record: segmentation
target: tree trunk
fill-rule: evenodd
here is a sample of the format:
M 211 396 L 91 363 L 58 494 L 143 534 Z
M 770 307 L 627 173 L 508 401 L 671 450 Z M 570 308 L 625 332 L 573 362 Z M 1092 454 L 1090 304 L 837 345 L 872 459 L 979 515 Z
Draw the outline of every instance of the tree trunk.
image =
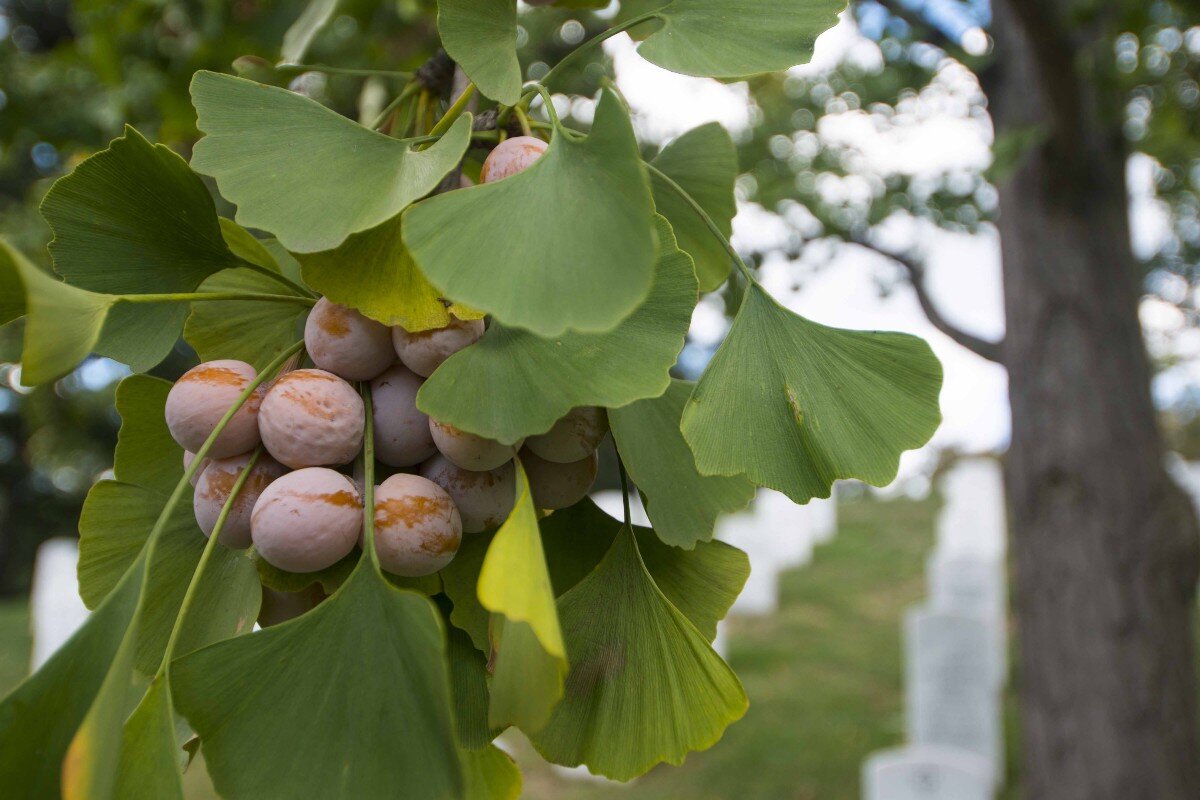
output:
M 995 4 L 996 65 L 982 76 L 999 136 L 1035 127 L 1045 134 L 1000 186 L 1000 218 L 1007 327 L 1004 358 L 1009 374 L 1013 429 L 1006 470 L 1013 542 L 1025 797 L 1034 800 L 1195 800 L 1200 797 L 1200 765 L 1192 627 L 1200 554 L 1200 535 L 1193 506 L 1164 470 L 1163 450 L 1150 393 L 1151 371 L 1137 318 L 1140 272 L 1131 250 L 1125 177 L 1126 153 L 1120 130 L 1119 97 L 1105 97 L 1105 81 L 1080 73 L 1089 51 L 1111 60 L 1103 39 L 1078 30 L 1061 37 L 1030 23 L 1031 16 L 1056 12 L 1047 0 L 1004 0 Z

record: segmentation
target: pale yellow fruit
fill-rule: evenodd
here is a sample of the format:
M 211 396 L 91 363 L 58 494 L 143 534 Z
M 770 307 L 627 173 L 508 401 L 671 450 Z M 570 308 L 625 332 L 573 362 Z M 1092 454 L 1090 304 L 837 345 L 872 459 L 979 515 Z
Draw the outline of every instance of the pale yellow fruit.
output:
M 333 303 L 322 297 L 316 304 L 307 318 L 304 337 L 306 351 L 316 366 L 349 381 L 364 381 L 373 379 L 389 367 L 395 360 L 390 328 L 366 317 L 353 309 Z
M 549 145 L 539 138 L 527 136 L 520 136 L 507 139 L 494 148 L 485 160 L 481 170 L 481 182 L 488 183 L 498 181 L 516 174 L 526 169 L 542 157 Z
M 257 376 L 256 370 L 248 364 L 234 360 L 218 360 L 203 363 L 186 372 L 174 385 L 169 392 L 164 411 L 167 426 L 174 440 L 187 451 L 198 452 L 223 417 L 236 403 L 243 392 Z M 262 394 L 261 387 L 254 392 L 234 415 L 206 455 L 211 458 L 223 458 L 248 452 L 256 447 L 260 441 L 257 420 Z
M 462 537 L 462 525 L 459 513 L 449 494 L 434 482 L 420 476 L 401 473 L 391 476 L 378 487 L 375 494 L 375 547 L 383 570 L 404 577 L 420 577 L 436 573 L 452 561 L 458 550 Z
M 507 518 L 514 507 L 516 486 L 514 465 L 510 462 L 492 470 L 482 472 L 466 470 L 456 465 L 440 453 L 421 466 L 421 475 L 439 485 L 450 495 L 459 511 L 464 533 L 477 533 L 498 528 Z
M 545 461 L 525 448 L 519 457 L 527 476 L 533 501 L 537 508 L 555 510 L 571 507 L 586 497 L 595 483 L 598 467 L 598 455 L 594 452 L 579 461 L 565 464 Z
M 316 467 L 297 470 L 276 480 L 262 493 L 254 507 L 251 518 L 252 542 L 263 559 L 277 568 L 294 573 L 316 572 L 333 565 L 350 553 L 358 541 L 363 519 L 362 500 L 357 488 L 348 477 L 327 468 Z
M 361 448 L 365 423 L 365 408 L 361 397 L 350 384 L 330 372 L 314 369 L 304 369 L 287 373 L 276 381 L 264 399 L 259 412 L 259 425 L 264 445 L 271 456 L 284 465 L 296 469 L 314 466 L 342 465 L 353 460 Z
M 542 459 L 563 464 L 577 462 L 597 450 L 609 429 L 608 421 L 604 409 L 593 407 L 580 407 L 574 409 L 561 419 L 546 434 L 530 437 L 526 440 L 526 447 Z
M 376 458 L 383 463 L 396 468 L 414 466 L 433 456 L 436 451 L 427 415 L 416 408 L 416 396 L 423 382 L 421 378 L 402 365 L 394 365 L 371 383 L 371 394 L 374 412 L 374 438 Z
M 198 525 L 206 537 L 211 535 L 235 484 L 249 462 L 252 455 L 246 454 L 211 461 L 199 477 L 193 497 L 194 512 Z M 251 545 L 251 514 L 258 499 L 268 486 L 287 472 L 286 468 L 268 456 L 262 455 L 259 459 L 234 501 L 218 539 L 222 545 L 235 549 L 244 549 Z
M 508 445 L 463 431 L 449 424 L 430 419 L 429 427 L 437 450 L 458 466 L 473 471 L 486 471 L 499 467 L 512 459 L 520 448 L 520 444 Z
M 479 340 L 485 332 L 484 320 L 463 321 L 452 317 L 449 325 L 441 328 L 411 333 L 399 326 L 392 328 L 393 345 L 396 353 L 404 365 L 423 378 L 427 378 L 452 355 Z

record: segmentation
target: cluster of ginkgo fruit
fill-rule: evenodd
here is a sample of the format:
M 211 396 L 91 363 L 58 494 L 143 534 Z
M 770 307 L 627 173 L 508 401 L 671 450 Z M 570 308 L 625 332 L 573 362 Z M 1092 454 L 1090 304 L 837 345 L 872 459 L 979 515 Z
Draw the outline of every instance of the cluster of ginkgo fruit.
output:
M 289 370 L 256 388 L 216 438 L 194 478 L 194 511 L 199 528 L 210 537 L 243 472 L 253 463 L 220 529 L 218 542 L 235 550 L 253 546 L 266 563 L 290 573 L 316 573 L 335 565 L 362 544 L 364 491 L 352 470 L 364 448 L 365 403 L 352 381 L 370 385 L 375 460 L 394 471 L 374 491 L 375 548 L 384 571 L 410 579 L 433 574 L 451 563 L 465 534 L 478 533 L 501 526 L 514 506 L 516 491 L 515 457 L 519 455 L 536 507 L 551 510 L 569 507 L 585 497 L 596 479 L 597 449 L 609 430 L 603 408 L 576 407 L 545 433 L 508 446 L 427 417 L 416 405 L 420 385 L 450 356 L 482 338 L 486 322 L 453 318 L 445 328 L 416 332 L 384 325 L 321 297 L 305 324 L 305 351 L 315 367 Z M 237 360 L 214 360 L 195 366 L 173 384 L 164 410 L 170 434 L 185 451 L 185 467 L 258 375 L 251 365 Z M 517 136 L 496 146 L 483 165 L 481 181 L 491 182 L 514 175 L 537 160 L 547 147 L 541 139 Z M 263 592 L 279 609 L 263 612 L 273 623 L 307 610 L 321 595 L 311 590 L 291 599 Z

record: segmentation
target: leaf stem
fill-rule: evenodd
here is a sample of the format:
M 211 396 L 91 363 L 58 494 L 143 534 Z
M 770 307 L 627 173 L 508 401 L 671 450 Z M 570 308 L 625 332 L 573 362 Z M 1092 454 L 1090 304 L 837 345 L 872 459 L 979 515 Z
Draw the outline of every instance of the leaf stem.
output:
M 632 529 L 632 522 L 630 498 L 630 486 L 626 468 L 614 442 L 614 451 L 616 454 L 618 467 L 622 488 L 622 494 L 624 518 L 626 527 Z
M 413 77 L 413 73 L 401 71 L 361 68 L 348 68 L 317 64 L 279 64 L 274 66 L 275 71 L 292 71 L 301 72 L 312 71 L 335 75 L 362 76 L 378 76 L 409 80 Z
M 471 81 L 455 101 L 433 127 L 429 131 L 429 136 L 439 136 L 445 133 L 464 111 L 467 107 L 476 90 L 475 84 Z
M 132 303 L 188 302 L 243 301 L 286 302 L 310 306 L 315 305 L 315 298 L 292 295 L 280 295 L 260 293 L 220 292 L 195 292 L 193 293 L 133 294 L 117 296 L 118 301 Z
M 410 97 L 422 88 L 420 83 L 414 81 L 407 84 L 397 97 L 392 100 L 376 117 L 367 127 L 373 130 L 378 130 L 383 123 Z
M 546 112 L 553 127 L 557 130 L 565 130 L 562 125 L 548 89 L 543 85 L 539 84 L 535 91 L 542 97 Z
M 260 445 L 254 452 L 249 461 L 237 478 L 226 501 L 223 506 L 207 542 L 187 588 L 170 634 L 157 675 L 164 675 L 168 668 L 180 634 L 206 567 L 216 549 L 219 537 L 232 510 L 244 486 L 263 453 L 263 449 Z
M 626 21 L 599 34 L 570 52 L 551 69 L 541 80 L 542 84 L 549 85 L 565 66 L 577 59 L 580 55 L 592 49 L 607 40 L 640 24 L 661 16 L 660 9 L 655 9 Z
M 531 122 L 528 115 L 524 109 L 519 106 L 517 106 L 514 110 L 523 133 L 527 137 L 532 136 L 532 131 Z
M 245 268 L 270 278 L 283 286 L 288 288 L 304 296 L 316 298 L 316 296 L 311 290 L 304 286 L 293 281 L 282 273 L 268 268 L 238 256 L 234 256 L 239 259 L 241 268 Z
M 695 199 L 673 179 L 651 164 L 644 164 L 651 174 L 658 178 L 690 207 L 706 226 L 715 238 L 720 242 L 749 283 L 756 284 L 757 280 L 753 273 L 725 235 L 721 231 L 711 217 Z
M 363 497 L 364 503 L 363 544 L 377 573 L 382 574 L 382 568 L 375 545 L 375 515 L 374 511 L 375 467 L 373 402 L 369 383 L 363 382 L 359 386 L 364 403 L 365 418 L 363 452 Z

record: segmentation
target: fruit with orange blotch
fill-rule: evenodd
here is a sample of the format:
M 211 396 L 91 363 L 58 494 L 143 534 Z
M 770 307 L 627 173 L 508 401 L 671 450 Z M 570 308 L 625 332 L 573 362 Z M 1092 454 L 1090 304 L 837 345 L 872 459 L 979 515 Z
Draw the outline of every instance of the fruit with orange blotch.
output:
M 255 505 L 251 517 L 252 542 L 262 558 L 277 568 L 294 573 L 311 573 L 330 567 L 350 553 L 358 542 L 363 520 L 363 507 L 359 490 L 349 478 L 331 469 L 312 467 L 292 472 L 274 481 L 261 495 Z
M 306 322 L 304 335 L 305 349 L 316 366 L 349 381 L 364 381 L 373 379 L 389 367 L 395 359 L 390 330 L 387 326 L 368 318 L 351 308 L 333 303 L 326 298 L 320 298 L 310 313 Z
M 436 573 L 452 561 L 458 550 L 462 537 L 462 524 L 459 512 L 449 494 L 435 483 L 418 475 L 400 473 L 387 478 L 375 491 L 375 547 L 383 570 L 399 576 L 414 578 Z
M 421 466 L 420 474 L 442 487 L 450 495 L 459 511 L 464 533 L 477 533 L 498 528 L 507 518 L 515 505 L 515 466 L 510 462 L 490 471 L 470 471 L 457 466 L 443 455 L 438 454 Z
M 365 409 L 362 398 L 349 383 L 327 371 L 315 369 L 304 369 L 286 373 L 276 381 L 263 400 L 259 412 L 259 426 L 264 446 L 276 461 L 295 469 L 317 466 L 341 465 L 351 461 L 361 448 L 365 423 Z
M 246 454 L 211 461 L 199 477 L 193 497 L 193 504 L 196 520 L 205 537 L 211 535 L 238 479 L 250 461 L 251 455 Z M 258 499 L 268 486 L 287 472 L 286 468 L 268 456 L 262 454 L 247 478 L 232 505 L 219 536 L 220 543 L 232 549 L 244 549 L 251 545 L 251 513 Z
M 198 452 L 224 416 L 237 402 L 243 392 L 257 376 L 256 370 L 245 362 L 233 360 L 216 360 L 203 363 L 189 370 L 174 384 L 167 397 L 164 414 L 170 434 L 185 451 Z M 260 442 L 257 418 L 263 393 L 260 386 L 241 406 L 207 452 L 209 458 L 224 458 L 245 453 L 255 448 Z
M 399 325 L 392 329 L 393 346 L 402 363 L 421 378 L 428 378 L 449 357 L 479 340 L 485 332 L 484 320 L 462 320 L 452 317 L 450 323 L 445 327 L 411 333 Z

